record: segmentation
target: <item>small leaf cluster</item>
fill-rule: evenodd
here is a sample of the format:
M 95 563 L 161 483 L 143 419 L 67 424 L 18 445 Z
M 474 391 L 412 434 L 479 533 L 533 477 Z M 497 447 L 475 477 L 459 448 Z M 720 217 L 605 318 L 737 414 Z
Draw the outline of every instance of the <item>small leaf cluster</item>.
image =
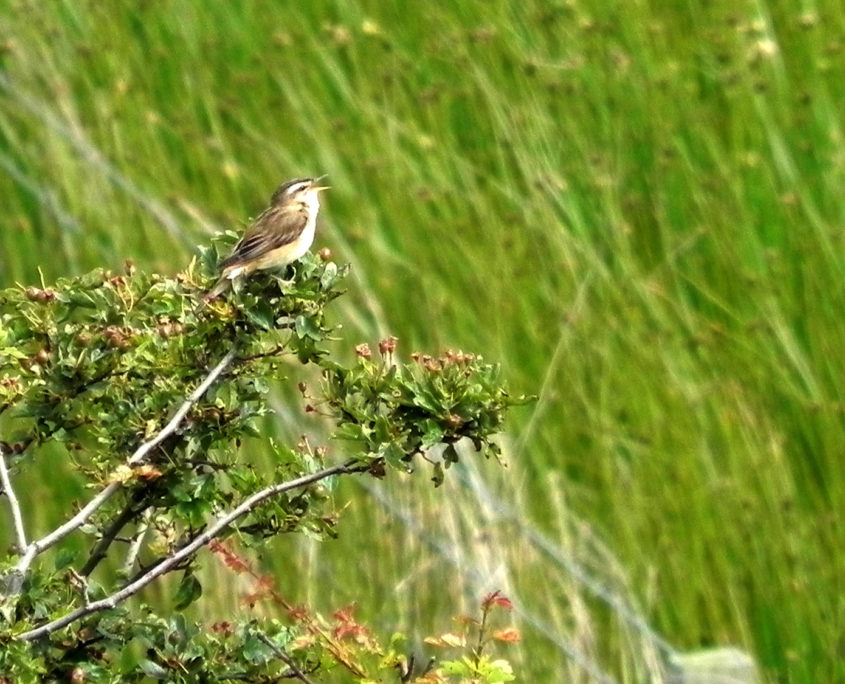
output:
M 324 669 L 344 672 L 362 684 L 377 684 L 381 682 L 400 682 L 404 684 L 457 684 L 461 682 L 476 682 L 480 684 L 504 684 L 515 679 L 510 663 L 506 659 L 493 657 L 488 651 L 520 641 L 520 632 L 513 626 L 495 627 L 502 614 L 512 610 L 511 601 L 500 591 L 491 592 L 481 600 L 479 617 L 460 615 L 453 618 L 461 630 L 424 638 L 425 648 L 423 653 L 408 652 L 408 636 L 397 631 L 385 642 L 356 618 L 356 606 L 352 604 L 335 610 L 330 620 L 301 606 L 293 606 L 276 590 L 274 578 L 257 573 L 251 563 L 227 544 L 213 544 L 213 551 L 233 574 L 251 578 L 254 584 L 242 597 L 251 606 L 260 603 L 273 604 L 281 608 L 290 618 L 291 628 L 299 631 L 300 636 L 288 642 L 290 655 L 297 655 L 303 672 L 308 668 L 321 675 Z M 448 653 L 449 657 L 441 660 L 431 651 Z M 310 660 L 301 660 L 302 652 L 309 652 Z
M 442 483 L 445 469 L 460 459 L 455 446 L 462 440 L 470 442 L 480 456 L 500 455 L 499 447 L 490 439 L 500 431 L 508 407 L 526 402 L 526 397 L 513 397 L 502 387 L 499 366 L 486 363 L 480 356 L 449 350 L 438 358 L 414 352 L 411 362 L 400 364 L 395 361 L 395 339 L 389 338 L 380 344 L 381 360 L 374 360 L 368 346 L 358 346 L 357 363 L 349 368 L 325 363 L 323 392 L 326 410 L 339 426 L 335 436 L 356 443 L 360 460 L 369 464 L 373 473 L 384 465 L 411 473 L 416 456 L 425 460 L 433 467 L 433 480 L 437 486 Z

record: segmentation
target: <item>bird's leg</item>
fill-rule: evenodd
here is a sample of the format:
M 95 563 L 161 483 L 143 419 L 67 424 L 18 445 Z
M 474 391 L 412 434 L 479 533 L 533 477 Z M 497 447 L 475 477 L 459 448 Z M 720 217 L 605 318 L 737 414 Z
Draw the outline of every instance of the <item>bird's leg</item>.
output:
M 280 278 L 279 283 L 282 289 L 286 289 L 292 286 L 295 282 L 295 277 L 291 277 L 290 279 L 285 279 L 284 277 L 288 272 L 292 270 L 291 265 L 287 264 L 280 270 L 279 277 Z M 294 269 L 293 275 L 295 275 L 295 271 Z

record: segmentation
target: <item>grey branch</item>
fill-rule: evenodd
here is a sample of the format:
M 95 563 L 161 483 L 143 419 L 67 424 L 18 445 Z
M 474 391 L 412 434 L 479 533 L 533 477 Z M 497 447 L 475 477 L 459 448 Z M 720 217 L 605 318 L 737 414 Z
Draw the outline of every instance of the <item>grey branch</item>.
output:
M 39 639 L 91 614 L 111 609 L 138 592 L 153 581 L 196 553 L 201 548 L 218 536 L 237 519 L 247 514 L 267 499 L 287 491 L 309 485 L 333 475 L 361 472 L 362 466 L 354 460 L 343 464 L 339 464 L 299 478 L 270 486 L 253 494 L 228 513 L 220 517 L 203 532 L 186 545 L 126 586 L 122 589 L 107 597 L 84 606 L 62 617 L 19 635 L 18 638 L 27 641 Z
M 119 482 L 112 482 L 102 490 L 74 516 L 50 533 L 24 547 L 24 551 L 15 570 L 22 575 L 27 572 L 35 556 L 52 546 L 80 527 L 123 485 Z M 151 450 L 176 431 L 190 409 L 203 395 L 233 361 L 237 352 L 233 347 L 219 362 L 190 396 L 185 400 L 165 427 L 150 440 L 140 445 L 127 461 L 125 465 L 134 466 L 141 462 Z
M 27 545 L 21 509 L 12 485 L 7 466 L 4 452 L 2 446 L 0 446 L 0 483 L 2 486 L 2 491 L 8 499 L 15 530 L 16 540 L 18 546 L 22 551 L 27 548 Z

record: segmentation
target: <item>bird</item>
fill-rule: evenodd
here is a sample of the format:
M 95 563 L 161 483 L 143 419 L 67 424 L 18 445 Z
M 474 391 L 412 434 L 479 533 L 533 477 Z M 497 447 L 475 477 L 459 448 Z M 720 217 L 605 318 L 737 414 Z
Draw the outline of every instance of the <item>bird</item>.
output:
M 216 284 L 205 296 L 206 300 L 214 299 L 226 290 L 235 279 L 248 276 L 255 271 L 280 268 L 300 259 L 310 248 L 314 240 L 317 215 L 319 211 L 319 193 L 330 186 L 319 185 L 322 178 L 298 178 L 287 181 L 280 185 L 272 196 L 268 206 L 248 227 L 230 255 L 217 264 L 220 276 Z

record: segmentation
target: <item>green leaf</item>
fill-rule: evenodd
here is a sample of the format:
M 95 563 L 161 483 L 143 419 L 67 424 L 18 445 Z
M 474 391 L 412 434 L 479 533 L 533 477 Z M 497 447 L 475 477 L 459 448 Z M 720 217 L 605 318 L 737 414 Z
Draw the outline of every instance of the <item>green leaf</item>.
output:
M 392 440 L 392 427 L 391 423 L 386 416 L 377 416 L 374 423 L 374 428 L 373 437 L 377 442 L 384 443 Z
M 465 658 L 459 661 L 441 661 L 440 666 L 446 674 L 455 675 L 465 677 L 472 675 L 474 670 L 469 659 Z
M 316 341 L 320 341 L 324 338 L 322 332 L 319 326 L 313 318 L 302 315 L 296 317 L 294 324 L 297 336 L 301 339 L 308 338 Z
M 385 462 L 392 467 L 407 472 L 411 470 L 407 463 L 404 462 L 406 454 L 400 446 L 394 443 L 383 444 L 378 452 L 379 456 L 385 459 Z
M 185 572 L 174 596 L 174 608 L 177 610 L 182 610 L 198 599 L 202 593 L 202 586 L 192 572 Z
M 57 571 L 64 569 L 75 562 L 78 556 L 78 554 L 76 550 L 68 548 L 63 548 L 58 553 L 56 557 L 54 566 Z
M 332 262 L 328 262 L 325 267 L 320 277 L 320 285 L 323 290 L 329 290 L 333 286 L 337 279 L 338 273 L 338 268 L 336 264 Z
M 168 671 L 156 663 L 148 659 L 143 659 L 138 664 L 138 668 L 148 677 L 158 680 L 165 680 L 169 678 Z
M 274 328 L 275 315 L 272 309 L 268 305 L 260 304 L 245 309 L 244 314 L 250 322 L 265 330 L 270 330 Z
M 190 494 L 186 499 L 178 502 L 174 509 L 179 516 L 183 518 L 193 527 L 197 528 L 202 526 L 205 521 L 205 516 L 211 508 L 209 502 L 202 499 L 196 499 Z M 184 491 L 180 493 L 184 495 Z
M 243 656 L 248 662 L 257 663 L 265 663 L 273 656 L 272 652 L 268 646 L 254 635 L 250 634 L 244 642 L 243 647 Z
M 444 430 L 435 420 L 427 420 L 423 422 L 423 438 L 422 440 L 423 446 L 428 447 L 433 446 L 441 442 L 445 434 Z

